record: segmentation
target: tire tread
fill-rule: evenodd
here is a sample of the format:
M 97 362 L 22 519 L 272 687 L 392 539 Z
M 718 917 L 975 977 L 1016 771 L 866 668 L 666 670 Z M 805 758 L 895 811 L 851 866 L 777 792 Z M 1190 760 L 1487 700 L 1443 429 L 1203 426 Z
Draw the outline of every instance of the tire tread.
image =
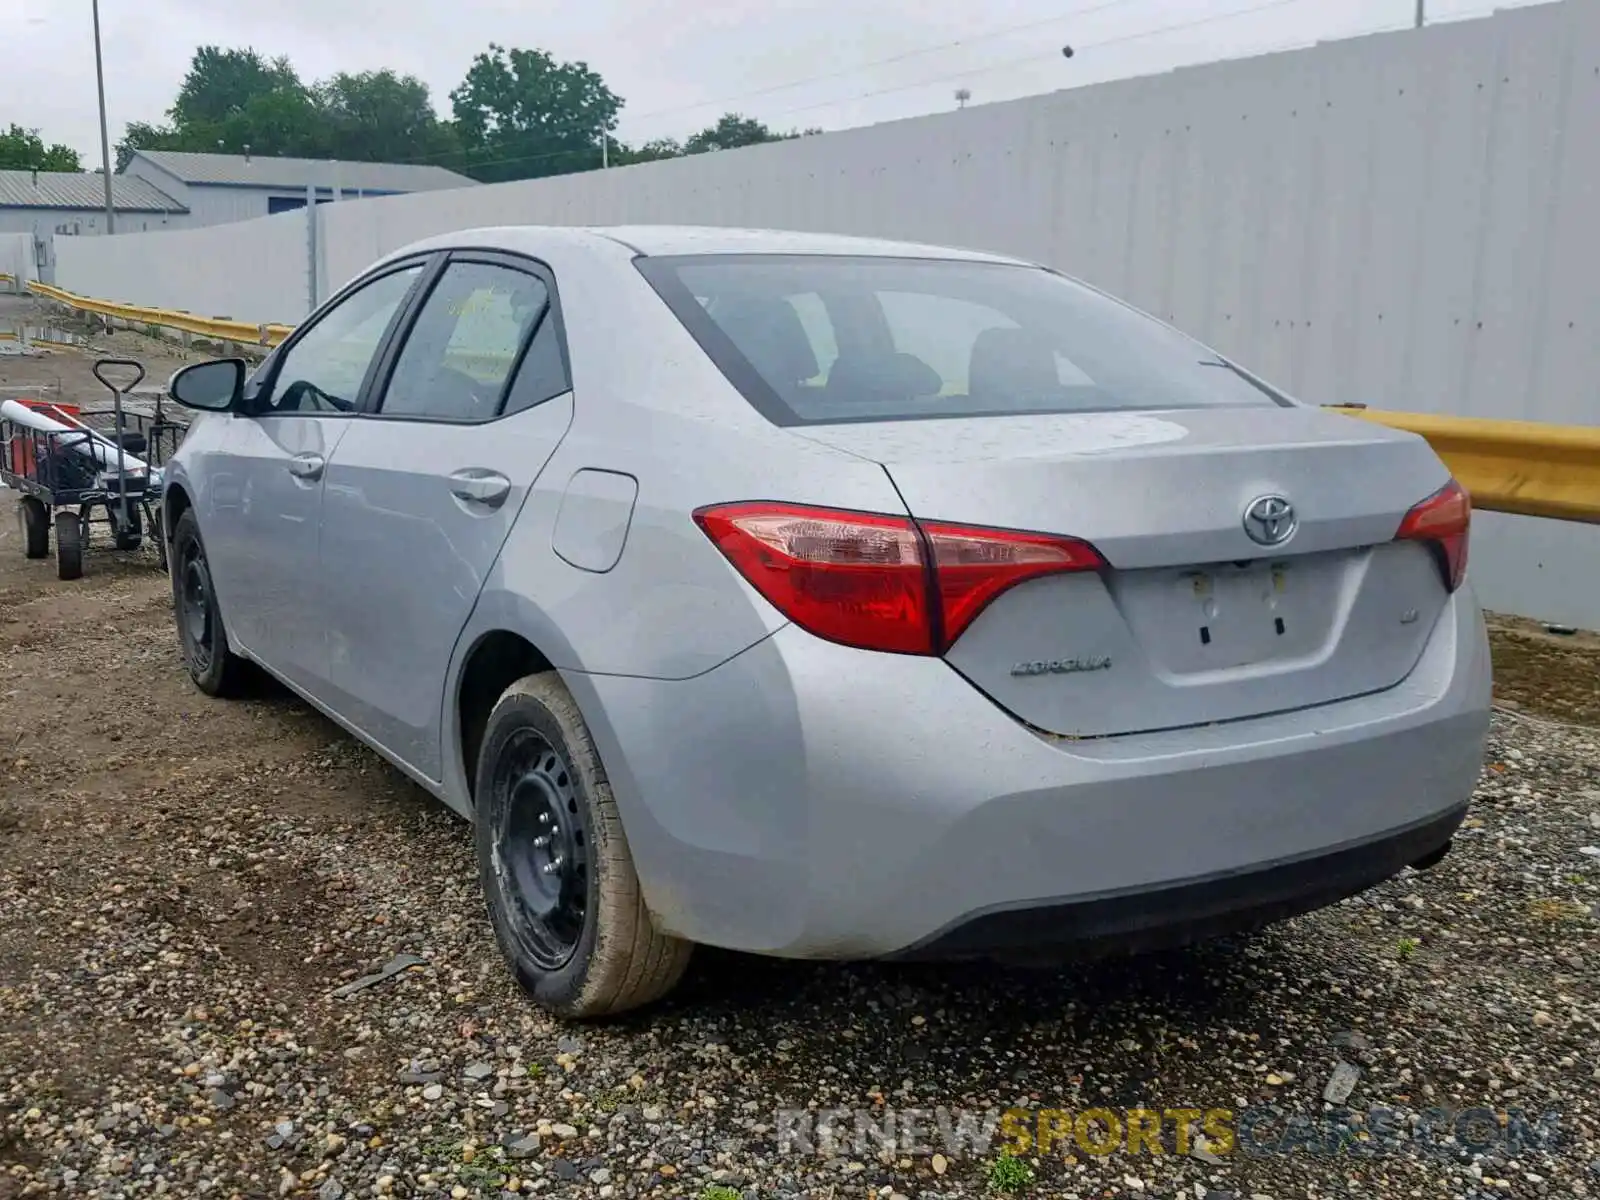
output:
M 185 665 L 192 680 L 201 691 L 216 698 L 237 698 L 248 693 L 250 678 L 250 664 L 231 650 L 215 591 L 213 579 L 211 598 L 215 611 L 216 627 L 213 633 L 213 667 L 204 678 L 196 677 L 185 652 Z M 200 537 L 198 521 L 191 508 L 181 515 L 173 531 L 172 545 L 175 550 L 183 538 L 192 536 L 204 557 L 204 542 Z M 181 628 L 182 614 L 178 593 L 182 577 L 172 574 L 174 622 L 180 625 L 178 636 L 181 649 L 184 644 Z
M 564 1014 L 575 1017 L 611 1016 L 652 1003 L 670 992 L 682 978 L 692 954 L 693 943 L 658 930 L 644 900 L 621 819 L 603 765 L 576 704 L 557 673 L 548 670 L 516 681 L 502 694 L 488 720 L 491 728 L 504 705 L 521 696 L 532 700 L 551 712 L 563 729 L 572 767 L 584 776 L 591 809 L 596 857 L 604 860 L 599 876 L 601 922 L 582 988 Z

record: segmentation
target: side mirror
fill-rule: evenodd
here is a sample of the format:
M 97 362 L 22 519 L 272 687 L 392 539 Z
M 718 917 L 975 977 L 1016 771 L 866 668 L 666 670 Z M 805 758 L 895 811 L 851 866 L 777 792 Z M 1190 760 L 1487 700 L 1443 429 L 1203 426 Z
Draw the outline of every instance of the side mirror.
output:
M 204 361 L 181 368 L 171 376 L 167 388 L 168 394 L 181 405 L 194 410 L 213 412 L 228 411 L 236 406 L 241 396 L 247 368 L 246 361 L 240 357 Z

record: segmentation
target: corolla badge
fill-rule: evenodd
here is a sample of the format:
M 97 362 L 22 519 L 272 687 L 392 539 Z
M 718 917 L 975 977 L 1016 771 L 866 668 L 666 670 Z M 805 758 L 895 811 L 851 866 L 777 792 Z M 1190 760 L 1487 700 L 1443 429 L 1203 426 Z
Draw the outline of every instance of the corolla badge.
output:
M 1112 662 L 1108 656 L 1089 656 L 1076 658 L 1026 661 L 1016 663 L 1010 670 L 1010 674 L 1015 677 L 1068 674 L 1098 671 L 1111 668 Z

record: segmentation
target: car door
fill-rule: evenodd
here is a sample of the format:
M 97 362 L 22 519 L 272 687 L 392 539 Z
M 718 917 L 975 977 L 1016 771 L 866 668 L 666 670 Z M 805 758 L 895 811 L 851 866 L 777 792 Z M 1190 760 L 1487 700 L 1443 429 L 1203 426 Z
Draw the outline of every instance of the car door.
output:
M 543 266 L 512 256 L 457 252 L 452 256 L 389 349 L 365 416 L 353 422 L 327 465 L 322 516 L 321 573 L 331 588 L 322 614 L 328 634 L 335 711 L 405 764 L 431 780 L 441 778 L 440 707 L 450 654 L 526 495 L 568 428 L 573 408 L 555 281 Z
M 213 575 L 232 638 L 246 652 L 315 697 L 326 683 L 326 642 L 320 614 L 321 584 L 317 574 L 320 507 L 324 466 L 355 417 L 381 351 L 426 263 L 421 260 L 397 265 L 359 283 L 312 319 L 275 353 L 270 372 L 258 373 L 247 390 L 243 413 L 228 422 L 219 459 L 227 463 L 228 486 L 209 489 L 210 509 L 200 515 Z

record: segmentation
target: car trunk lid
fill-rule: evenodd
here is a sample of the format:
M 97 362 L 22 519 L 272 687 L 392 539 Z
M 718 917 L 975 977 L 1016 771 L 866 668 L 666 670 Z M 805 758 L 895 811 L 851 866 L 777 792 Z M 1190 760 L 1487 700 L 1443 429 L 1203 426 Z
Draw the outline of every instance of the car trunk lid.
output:
M 1428 445 L 1415 436 L 1317 409 L 1297 407 L 1076 414 L 809 426 L 801 435 L 883 464 L 914 518 L 1063 534 L 1092 543 L 1107 563 L 1105 570 L 1037 578 L 1002 593 L 972 622 L 946 654 L 953 667 L 1015 717 L 1050 733 L 1085 738 L 1251 717 L 1379 691 L 1397 685 L 1413 668 L 1449 593 L 1428 545 L 1393 539 L 1408 510 L 1450 478 Z

